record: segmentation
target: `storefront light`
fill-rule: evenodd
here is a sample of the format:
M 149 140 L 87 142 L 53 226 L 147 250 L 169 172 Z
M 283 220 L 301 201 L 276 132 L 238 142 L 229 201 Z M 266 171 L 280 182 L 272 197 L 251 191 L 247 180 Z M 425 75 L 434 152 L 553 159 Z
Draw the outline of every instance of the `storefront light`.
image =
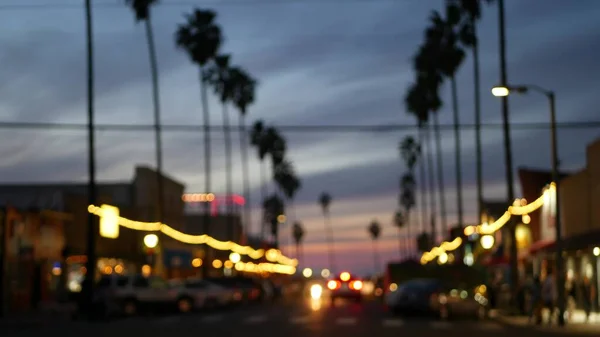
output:
M 600 256 L 600 247 L 594 247 L 593 250 L 593 255 L 597 257 Z

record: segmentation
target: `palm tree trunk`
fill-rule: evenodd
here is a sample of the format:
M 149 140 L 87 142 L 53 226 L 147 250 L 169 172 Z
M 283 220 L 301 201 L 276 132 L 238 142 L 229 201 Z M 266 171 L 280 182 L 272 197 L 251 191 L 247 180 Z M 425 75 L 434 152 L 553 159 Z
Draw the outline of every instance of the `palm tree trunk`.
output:
M 233 193 L 232 188 L 232 147 L 230 126 L 229 115 L 228 107 L 226 102 L 222 102 L 223 123 L 224 141 L 225 148 L 226 176 L 226 192 L 227 196 L 226 200 L 227 220 L 227 233 L 229 240 L 236 241 L 233 237 L 234 230 L 233 229 L 232 204 L 230 199 Z
M 205 193 L 212 193 L 211 188 L 211 153 L 210 130 L 210 118 L 208 100 L 207 85 L 205 81 L 204 67 L 200 66 L 200 86 L 204 125 L 203 131 L 204 135 L 204 158 L 205 168 L 204 166 L 205 173 Z M 205 234 L 210 235 L 211 231 L 211 203 L 205 202 L 204 219 L 203 224 Z M 209 269 L 209 263 L 203 263 L 203 272 L 206 277 Z M 212 259 L 211 249 L 207 249 L 207 258 Z
M 251 212 L 250 191 L 249 180 L 250 182 L 249 174 L 248 153 L 249 149 L 247 140 L 246 125 L 244 115 L 240 113 L 239 116 L 240 142 L 240 149 L 242 164 L 243 186 L 244 200 L 245 198 L 244 207 L 244 216 L 245 222 L 243 230 L 246 234 L 250 232 L 251 222 Z
M 261 205 L 266 199 L 268 194 L 267 181 L 266 164 L 266 160 L 263 158 L 260 162 L 260 167 L 259 165 L 260 170 L 261 182 Z M 266 220 L 263 215 L 262 224 L 262 230 L 261 228 L 262 237 L 264 240 L 267 225 Z
M 335 264 L 334 247 L 333 230 L 331 224 L 329 211 L 325 211 L 324 214 L 325 225 L 327 230 L 328 236 L 328 251 L 329 263 L 329 267 L 331 271 L 336 271 Z
M 437 207 L 435 197 L 434 165 L 432 137 L 432 133 L 429 127 L 427 130 L 427 148 L 428 172 L 428 176 L 429 189 L 428 189 L 430 201 L 430 208 L 431 212 L 430 216 L 431 236 L 432 244 L 435 245 L 437 241 L 436 232 L 436 220 Z
M 456 78 L 453 76 L 451 79 L 451 84 L 453 107 L 453 118 L 455 141 L 455 160 L 456 182 L 457 196 L 458 218 L 458 225 L 463 227 L 464 223 L 463 207 L 462 180 L 461 149 L 460 124 L 458 101 Z
M 482 212 L 483 198 L 483 188 L 482 165 L 482 155 L 481 132 L 481 113 L 480 90 L 480 78 L 479 49 L 476 28 L 476 23 L 474 18 L 472 24 L 474 35 L 476 38 L 473 48 L 474 83 L 475 117 L 475 133 L 476 155 L 476 171 L 477 193 L 478 212 L 477 223 L 479 223 Z
M 419 174 L 420 196 L 420 206 L 421 210 L 420 215 L 420 234 L 426 231 L 427 226 L 426 226 L 428 210 L 426 196 L 427 185 L 426 168 L 426 161 L 424 160 L 423 153 L 425 150 L 425 132 L 424 127 L 419 127 L 418 132 L 419 143 L 421 150 L 419 161 Z
M 150 65 L 152 84 L 152 94 L 154 113 L 155 147 L 156 154 L 157 204 L 157 218 L 159 222 L 164 222 L 164 196 L 163 173 L 162 143 L 160 109 L 159 84 L 158 66 L 157 61 L 150 13 L 145 21 L 145 26 Z
M 95 143 L 94 110 L 94 69 L 93 46 L 93 30 L 91 0 L 86 0 L 85 5 L 86 26 L 87 64 L 87 102 L 88 124 L 88 185 L 87 189 L 88 199 L 88 204 L 96 204 L 96 189 L 95 156 Z M 95 270 L 96 266 L 96 235 L 97 229 L 95 216 L 91 213 L 88 213 L 87 233 L 86 237 L 87 245 L 87 257 L 86 268 L 90 271 Z M 87 314 L 91 314 L 91 307 L 94 289 L 94 272 L 88 272 L 85 278 L 83 286 L 84 294 L 84 298 L 82 302 L 83 308 Z
M 439 116 L 436 112 L 433 117 L 434 119 L 434 126 L 436 142 L 437 166 L 437 176 L 439 193 L 440 207 L 440 211 L 441 221 L 440 228 L 444 228 L 447 230 L 449 227 L 447 220 L 446 203 L 445 187 L 444 180 L 444 175 L 443 154 L 441 140 L 441 133 L 439 125 Z
M 403 256 L 404 255 L 404 251 L 402 234 L 402 227 L 398 227 L 398 232 L 399 256 L 401 260 Z

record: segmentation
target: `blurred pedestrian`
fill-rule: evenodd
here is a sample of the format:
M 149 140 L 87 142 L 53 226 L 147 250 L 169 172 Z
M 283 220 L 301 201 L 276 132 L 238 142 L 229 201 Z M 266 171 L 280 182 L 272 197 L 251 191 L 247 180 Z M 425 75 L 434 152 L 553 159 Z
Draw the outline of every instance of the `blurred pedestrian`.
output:
M 557 294 L 556 285 L 553 273 L 549 270 L 543 283 L 542 288 L 542 292 L 543 308 L 549 310 L 548 324 L 552 324 L 553 317 L 555 312 L 555 307 Z
M 589 277 L 585 276 L 583 280 L 581 288 L 582 296 L 582 302 L 586 317 L 586 321 L 588 323 L 592 308 L 592 304 L 596 296 L 596 290 Z
M 530 291 L 530 302 L 529 323 L 533 322 L 538 325 L 542 323 L 542 311 L 543 307 L 542 298 L 542 287 L 541 282 L 539 276 L 534 276 Z

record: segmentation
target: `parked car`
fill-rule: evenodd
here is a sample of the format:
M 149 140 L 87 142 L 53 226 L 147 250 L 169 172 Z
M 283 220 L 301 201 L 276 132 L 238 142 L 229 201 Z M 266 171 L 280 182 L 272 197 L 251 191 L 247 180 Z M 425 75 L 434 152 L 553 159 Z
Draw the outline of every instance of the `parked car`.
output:
M 237 277 L 211 278 L 205 279 L 211 282 L 233 290 L 234 292 L 234 303 L 239 303 L 244 302 L 249 303 L 258 302 L 261 298 L 263 290 L 261 285 L 258 282 L 251 278 L 243 277 L 239 276 Z
M 487 309 L 487 301 L 484 286 L 480 286 L 473 289 L 469 289 L 465 286 L 448 284 L 436 279 L 415 279 L 399 285 L 397 289 L 388 293 L 385 299 L 386 304 L 394 313 L 401 314 L 429 314 L 444 319 L 461 316 L 473 316 L 481 319 L 486 317 Z
M 141 310 L 163 310 L 171 307 L 180 300 L 181 292 L 179 287 L 171 285 L 165 280 L 159 277 L 155 276 L 146 277 L 141 275 L 106 275 L 101 277 L 96 286 L 96 291 L 93 300 L 94 307 L 98 308 L 106 315 L 122 314 L 127 315 L 135 315 Z
M 216 284 L 212 282 L 200 279 L 189 279 L 182 282 L 181 298 L 186 300 L 178 302 L 177 307 L 180 312 L 188 312 L 194 309 L 210 309 L 226 307 L 233 303 L 235 291 L 232 289 Z

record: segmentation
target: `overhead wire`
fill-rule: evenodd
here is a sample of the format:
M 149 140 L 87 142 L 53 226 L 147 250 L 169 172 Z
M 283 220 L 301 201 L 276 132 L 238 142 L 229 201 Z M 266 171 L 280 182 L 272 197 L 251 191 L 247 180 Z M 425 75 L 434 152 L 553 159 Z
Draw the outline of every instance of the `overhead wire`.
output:
M 274 123 L 275 127 L 282 131 L 289 132 L 325 132 L 329 133 L 342 132 L 346 132 L 387 133 L 397 131 L 409 131 L 416 130 L 415 124 L 391 124 L 369 125 L 278 125 Z M 25 122 L 0 122 L 0 129 L 65 130 L 85 131 L 88 124 L 80 123 Z M 154 131 L 154 125 L 150 124 L 95 124 L 95 130 L 100 131 L 118 131 L 141 132 Z M 593 129 L 600 128 L 600 121 L 579 121 L 575 122 L 559 122 L 556 126 L 558 130 L 581 129 Z M 204 125 L 176 124 L 163 124 L 161 127 L 164 132 L 198 132 L 204 130 Z M 516 130 L 549 130 L 551 127 L 550 123 L 533 123 L 511 123 L 511 129 Z M 503 127 L 502 123 L 483 123 L 480 128 L 487 129 L 499 129 Z M 463 123 L 458 126 L 461 130 L 469 129 L 475 129 L 476 125 L 471 123 Z M 213 132 L 222 131 L 225 126 L 219 125 L 210 125 L 209 130 Z M 438 127 L 442 130 L 450 130 L 454 128 L 454 124 L 443 124 Z M 240 132 L 240 128 L 234 125 L 229 127 L 232 132 Z

